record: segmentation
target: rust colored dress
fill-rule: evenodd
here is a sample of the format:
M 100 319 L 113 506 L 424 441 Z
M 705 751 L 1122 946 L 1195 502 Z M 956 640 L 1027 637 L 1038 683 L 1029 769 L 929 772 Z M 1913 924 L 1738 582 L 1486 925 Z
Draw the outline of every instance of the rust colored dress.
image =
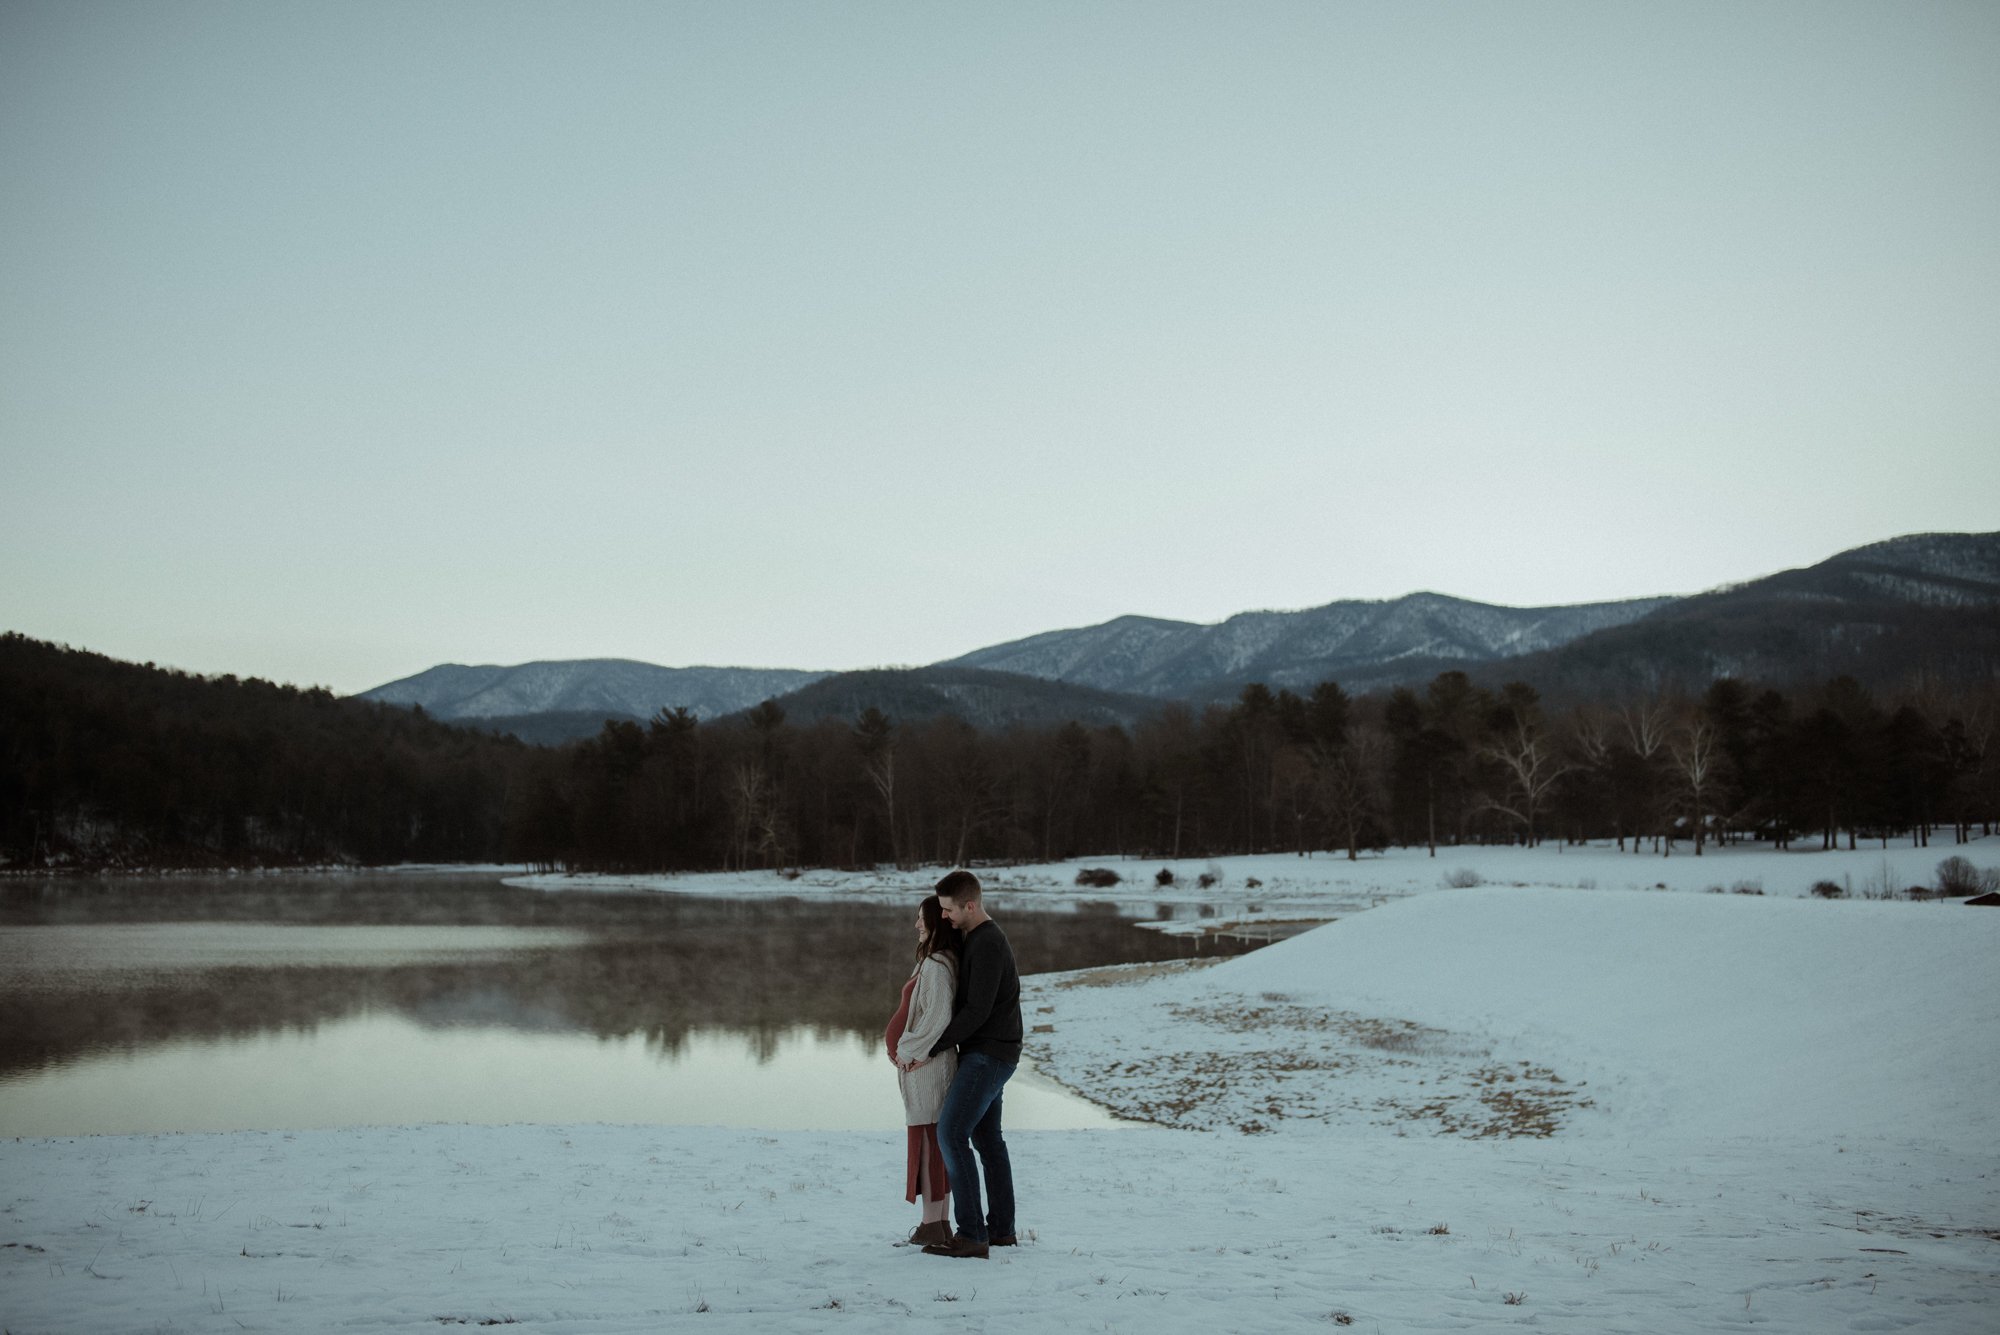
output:
M 950 1194 L 950 1183 L 937 1137 L 937 1129 L 934 1123 L 907 1126 L 906 1201 L 915 1202 L 918 1198 L 920 1164 L 927 1165 L 929 1182 L 934 1194 L 930 1199 L 947 1199 Z M 895 1060 L 898 1045 L 905 1029 L 917 977 L 914 973 L 902 988 L 899 1004 L 885 1031 L 886 1047 L 891 1060 Z

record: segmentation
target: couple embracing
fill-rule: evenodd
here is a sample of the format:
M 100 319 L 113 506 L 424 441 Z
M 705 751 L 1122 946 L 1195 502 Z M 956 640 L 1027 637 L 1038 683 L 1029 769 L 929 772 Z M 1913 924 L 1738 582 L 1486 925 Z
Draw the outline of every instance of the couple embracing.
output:
M 886 1033 L 890 1059 L 896 1063 L 908 1128 L 907 1201 L 922 1201 L 922 1222 L 909 1238 L 931 1256 L 987 1258 L 990 1247 L 1016 1245 L 1015 1205 L 1011 1167 L 1001 1129 L 1002 1089 L 1019 1061 L 1023 1035 L 1018 974 L 1009 941 L 985 911 L 978 877 L 959 869 L 939 880 L 916 914 L 917 963 Z M 979 1167 L 983 1167 L 988 1208 L 982 1216 Z M 948 1207 L 955 1214 L 956 1232 L 946 1218 Z

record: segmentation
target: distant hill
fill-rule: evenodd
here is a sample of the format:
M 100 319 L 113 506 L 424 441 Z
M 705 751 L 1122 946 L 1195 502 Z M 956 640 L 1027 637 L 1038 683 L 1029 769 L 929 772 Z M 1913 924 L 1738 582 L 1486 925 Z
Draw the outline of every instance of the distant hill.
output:
M 1088 726 L 1131 725 L 1158 710 L 1162 701 L 1018 675 L 970 668 L 941 666 L 924 668 L 863 670 L 827 677 L 777 699 L 789 723 L 804 724 L 830 718 L 851 721 L 872 706 L 899 723 L 919 722 L 946 715 L 958 716 L 980 728 L 1003 728 L 1014 725 L 1051 726 L 1075 720 Z
M 1815 597 L 1941 607 L 1991 607 L 2000 603 L 2000 532 L 1980 534 L 1944 533 L 1907 535 L 1843 552 L 1817 565 L 1718 591 L 1716 596 L 1758 590 L 1790 598 Z
M 646 719 L 664 708 L 684 707 L 701 720 L 715 718 L 796 689 L 827 674 L 806 670 L 721 667 L 668 668 L 622 658 L 530 662 L 513 666 L 473 666 L 447 664 L 359 693 L 361 699 L 422 707 L 434 717 L 451 720 L 508 718 L 519 724 L 524 716 L 571 713 Z
M 1676 601 L 1631 624 L 1605 629 L 1554 649 L 1507 661 L 1504 674 L 1534 683 L 1546 693 L 1603 694 L 1675 683 L 1697 688 L 1722 675 L 1780 683 L 1820 680 L 1845 673 L 1873 686 L 1904 682 L 1923 672 L 1944 680 L 1991 680 L 2000 674 L 2000 533 L 1911 535 L 1843 552 L 1820 563 Z
M 960 656 L 946 666 L 972 666 L 1154 697 L 1203 699 L 1229 694 L 1250 681 L 1299 689 L 1330 678 L 1349 684 L 1403 678 L 1406 664 L 1467 666 L 1562 645 L 1603 628 L 1632 623 L 1676 601 L 1665 597 L 1559 607 L 1515 608 L 1478 603 L 1433 593 L 1417 593 L 1386 601 L 1348 600 L 1298 612 L 1247 612 L 1212 626 L 1131 616 L 1080 629 L 1050 632 Z
M 0 644 L 0 869 L 278 867 L 320 863 L 487 862 L 502 856 L 506 797 L 533 752 L 512 739 L 488 736 L 404 709 L 253 678 L 197 676 L 6 633 Z
M 446 665 L 362 693 L 361 699 L 423 706 L 429 713 L 546 744 L 595 733 L 607 718 L 647 719 L 663 707 L 685 707 L 702 720 L 727 716 L 780 696 L 793 718 L 850 717 L 870 705 L 908 720 L 955 712 L 985 726 L 1076 717 L 1084 722 L 1131 721 L 1156 700 L 1225 701 L 1251 681 L 1302 691 L 1331 678 L 1355 694 L 1428 679 L 1455 668 L 1483 681 L 1528 680 L 1548 693 L 1612 693 L 1674 681 L 1696 687 L 1721 674 L 1792 683 L 1846 673 L 1883 685 L 1925 670 L 1950 678 L 1990 679 L 2000 661 L 2000 534 L 1915 534 L 1847 551 L 1817 564 L 1697 595 L 1533 608 L 1504 607 L 1424 591 L 1385 601 L 1344 600 L 1301 611 L 1250 611 L 1211 625 L 1133 615 L 990 646 L 926 668 L 833 674 L 789 669 L 669 668 L 620 659 L 537 662 L 510 667 Z M 1078 692 L 1036 693 L 1027 680 Z
M 520 715 L 501 715 L 478 717 L 463 717 L 451 721 L 455 726 L 497 736 L 510 736 L 536 746 L 556 746 L 594 736 L 611 721 L 645 723 L 649 720 L 628 713 L 584 710 L 580 711 L 553 711 Z

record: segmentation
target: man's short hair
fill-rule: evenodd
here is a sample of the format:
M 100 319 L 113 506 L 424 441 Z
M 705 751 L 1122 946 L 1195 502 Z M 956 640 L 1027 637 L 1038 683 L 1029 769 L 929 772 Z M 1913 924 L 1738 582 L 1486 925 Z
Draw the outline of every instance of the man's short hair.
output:
M 960 905 L 980 901 L 982 897 L 982 888 L 979 879 L 971 871 L 960 869 L 949 873 L 939 880 L 934 887 L 935 893 L 942 898 L 947 897 Z

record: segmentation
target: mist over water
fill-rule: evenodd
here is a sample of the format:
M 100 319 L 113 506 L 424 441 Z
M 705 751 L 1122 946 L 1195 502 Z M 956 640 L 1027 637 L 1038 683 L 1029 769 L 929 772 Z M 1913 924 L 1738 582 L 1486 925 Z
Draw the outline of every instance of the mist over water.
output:
M 291 1128 L 426 1121 L 650 1122 L 805 1128 L 897 1127 L 902 1113 L 880 1036 L 912 961 L 911 907 L 516 889 L 491 876 L 371 876 L 29 881 L 0 888 L 0 1135 Z M 1191 948 L 1101 906 L 1070 914 L 998 913 L 1025 973 L 1179 957 Z M 1102 1111 L 1024 1073 L 1008 1090 L 1011 1125 L 1107 1125 Z

